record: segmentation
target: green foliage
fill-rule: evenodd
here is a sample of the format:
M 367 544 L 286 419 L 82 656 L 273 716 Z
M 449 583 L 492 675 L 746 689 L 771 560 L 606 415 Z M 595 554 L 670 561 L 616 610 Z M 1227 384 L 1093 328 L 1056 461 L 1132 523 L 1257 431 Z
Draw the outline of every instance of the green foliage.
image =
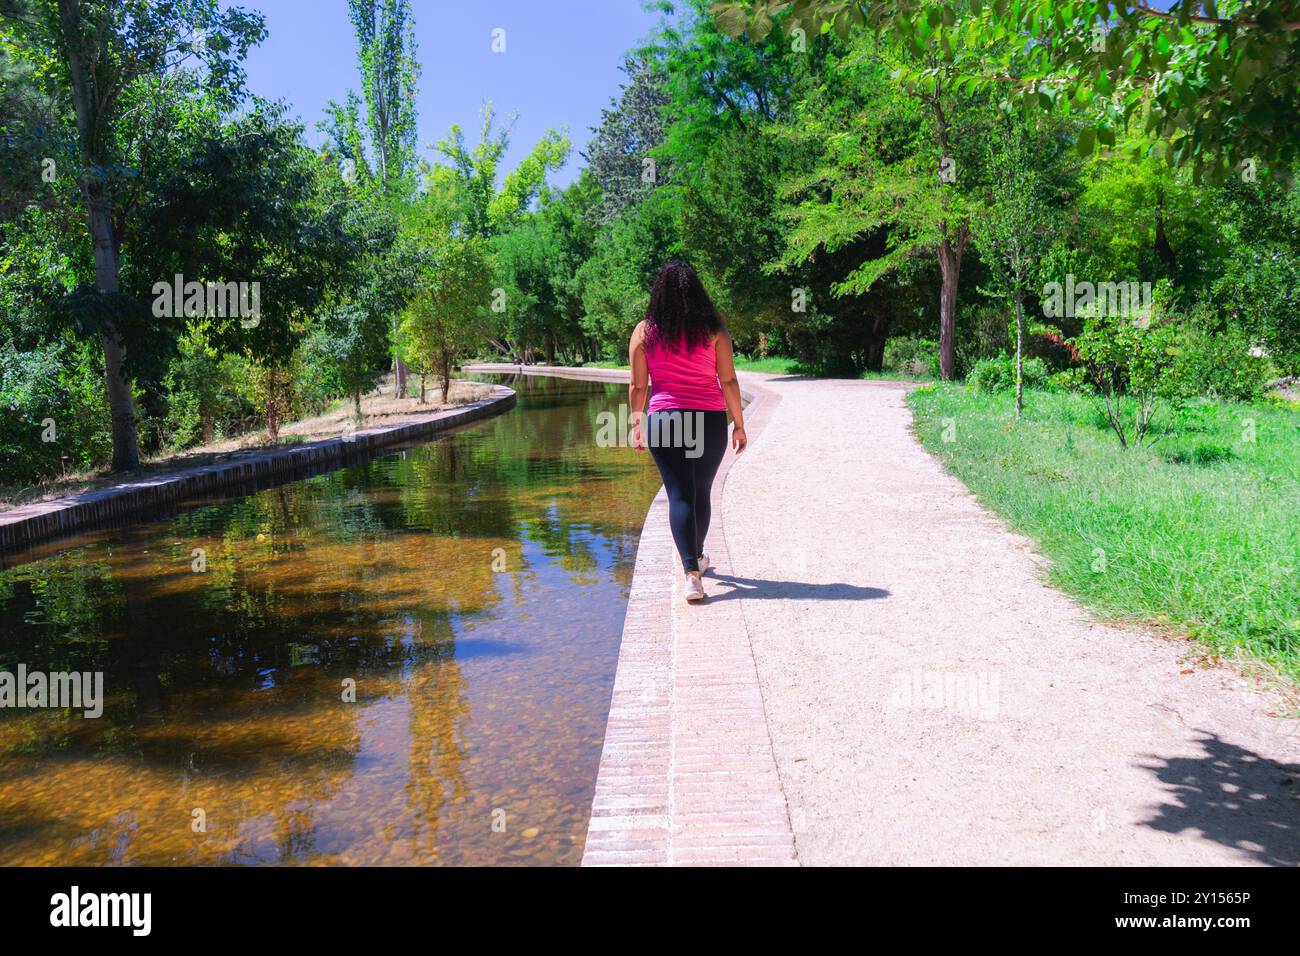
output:
M 1105 418 L 1122 446 L 1140 446 L 1146 438 L 1172 359 L 1173 327 L 1155 322 L 1135 321 L 1131 315 L 1114 315 L 1103 311 L 1086 319 L 1083 330 L 1072 342 L 1088 370 L 1090 382 L 1095 394 L 1101 398 Z
M 514 228 L 493 240 L 495 261 L 502 288 L 506 291 L 504 312 L 499 317 L 493 336 L 514 352 L 526 354 L 537 347 L 545 350 L 548 362 L 554 360 L 558 351 L 573 355 L 584 354 L 585 339 L 581 325 L 582 305 L 578 270 L 591 255 L 596 234 L 589 217 L 598 194 L 591 177 L 585 175 L 561 193 L 549 195 L 536 214 L 524 214 Z
M 1240 328 L 1229 323 L 1214 328 L 1202 319 L 1194 319 L 1176 329 L 1171 344 L 1173 359 L 1162 384 L 1163 393 L 1178 400 L 1205 396 L 1244 402 L 1257 400 L 1261 397 L 1271 376 L 1271 365 L 1267 359 L 1253 354 L 1251 338 Z
M 846 40 L 855 28 L 903 40 L 917 58 L 928 56 L 944 68 L 961 67 L 956 79 L 969 92 L 997 87 L 1022 109 L 1082 114 L 1088 120 L 1077 141 L 1080 154 L 1117 146 L 1117 130 L 1138 128 L 1128 147 L 1135 156 L 1156 152 L 1216 183 L 1228 178 L 1247 158 L 1260 157 L 1269 167 L 1284 168 L 1300 156 L 1300 126 L 1286 121 L 1300 113 L 1300 89 L 1294 81 L 1300 61 L 1300 20 L 1293 0 L 1263 0 L 1253 3 L 1204 4 L 1196 0 L 1172 0 L 1167 10 L 1095 0 L 1071 0 L 1051 4 L 969 0 L 938 0 L 930 3 L 827 0 L 731 0 L 712 5 L 720 27 L 730 35 L 767 36 L 778 23 L 787 34 L 800 27 L 810 36 L 826 28 Z M 940 73 L 933 67 L 913 72 L 918 82 L 937 88 Z
M 407 213 L 406 240 L 414 254 L 413 288 L 400 318 L 405 356 L 417 371 L 441 375 L 445 399 L 450 383 L 451 366 L 463 356 L 476 354 L 488 339 L 490 326 L 488 316 L 493 300 L 493 272 L 488 239 L 456 227 L 465 223 L 457 218 L 466 208 L 447 201 L 447 197 L 431 193 Z
M 357 149 L 358 102 L 352 92 L 342 108 L 331 101 L 329 108 L 346 147 L 345 155 L 358 163 L 358 173 L 371 168 L 381 191 L 387 194 L 414 172 L 416 139 L 416 96 L 420 69 L 409 0 L 348 0 L 349 15 L 357 41 L 371 163 L 363 166 L 365 156 Z
M 888 340 L 885 347 L 883 363 L 884 369 L 899 375 L 912 377 L 919 376 L 938 377 L 940 373 L 938 345 L 936 340 L 916 337 L 897 337 Z
M 246 427 L 253 413 L 253 407 L 244 396 L 239 378 L 242 367 L 232 357 L 223 355 L 208 341 L 206 320 L 192 323 L 177 343 L 178 353 L 171 363 L 165 381 L 166 407 L 160 446 L 169 451 L 177 451 L 238 433 Z
M 1251 338 L 1252 344 L 1263 349 L 1280 372 L 1291 375 L 1300 374 L 1300 182 L 1293 183 L 1289 190 L 1275 184 L 1232 182 L 1219 198 L 1227 212 L 1223 225 L 1225 251 L 1218 263 L 1210 297 L 1219 311 L 1241 327 Z
M 479 141 L 473 148 L 469 147 L 459 126 L 454 124 L 447 135 L 436 147 L 451 165 L 434 165 L 426 171 L 426 185 L 442 202 L 454 205 L 456 219 L 470 235 L 486 237 L 504 232 L 518 221 L 534 198 L 544 189 L 546 174 L 563 166 L 571 148 L 569 139 L 556 131 L 548 131 L 518 167 L 506 176 L 502 185 L 498 187 L 499 166 L 509 143 L 508 130 L 495 130 L 495 114 L 491 104 L 486 102 L 483 109 Z
M 656 187 L 669 181 L 669 170 L 662 158 L 656 159 L 654 154 L 664 138 L 664 109 L 671 100 L 665 88 L 665 73 L 651 57 L 643 55 L 626 57 L 623 65 L 628 81 L 606 109 L 602 110 L 601 120 L 587 149 L 588 171 L 600 188 L 600 201 L 593 211 L 595 221 L 605 226 L 625 215 L 637 205 Z
M 66 336 L 25 351 L 18 350 L 11 339 L 0 348 L 0 484 L 18 484 L 53 477 L 67 471 L 79 471 L 104 465 L 111 451 L 107 409 L 102 392 L 102 366 L 96 349 L 90 344 L 77 342 Z
M 582 320 L 583 329 L 600 344 L 603 354 L 611 359 L 624 355 L 632 328 L 645 316 L 651 281 L 665 260 L 680 252 L 676 202 L 668 191 L 655 191 L 626 215 L 605 228 L 598 236 L 592 257 L 578 271 L 585 313 Z
M 1014 356 L 1004 356 L 979 360 L 973 366 L 966 379 L 968 385 L 979 392 L 991 394 L 1015 389 L 1016 377 Z M 1042 359 L 1035 357 L 1025 358 L 1022 364 L 1023 384 L 1025 388 L 1040 388 L 1047 384 L 1049 377 L 1047 366 Z

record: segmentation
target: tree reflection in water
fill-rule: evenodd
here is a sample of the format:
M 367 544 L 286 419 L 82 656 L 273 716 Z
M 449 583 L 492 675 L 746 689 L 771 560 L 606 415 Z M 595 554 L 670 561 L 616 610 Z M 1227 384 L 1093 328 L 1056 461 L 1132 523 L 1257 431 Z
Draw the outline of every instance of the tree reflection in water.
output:
M 554 379 L 522 379 L 517 409 L 434 443 L 234 500 L 212 502 L 146 525 L 71 539 L 57 554 L 0 572 L 0 669 L 103 670 L 106 710 L 98 721 L 51 711 L 0 711 L 0 855 L 9 864 L 266 864 L 576 863 L 580 859 L 639 529 L 659 481 L 646 455 L 594 445 L 596 415 L 622 400 L 622 387 Z M 190 570 L 195 547 L 206 550 L 206 573 Z M 356 680 L 356 703 L 343 701 L 343 681 Z M 205 814 L 206 832 L 192 832 L 193 810 Z M 504 812 L 505 832 L 493 832 L 493 811 Z

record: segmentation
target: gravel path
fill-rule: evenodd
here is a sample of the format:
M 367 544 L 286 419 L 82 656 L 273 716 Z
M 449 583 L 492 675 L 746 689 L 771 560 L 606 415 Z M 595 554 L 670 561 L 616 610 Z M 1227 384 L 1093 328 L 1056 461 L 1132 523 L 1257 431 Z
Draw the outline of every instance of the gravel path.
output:
M 903 385 L 746 375 L 783 396 L 764 432 L 732 469 L 724 489 L 725 533 L 735 574 L 707 583 L 713 601 L 735 591 L 752 644 L 772 744 L 802 864 L 1008 864 L 1187 865 L 1300 863 L 1300 735 L 1295 722 L 1267 716 L 1280 705 L 1226 668 L 1205 669 L 1188 662 L 1188 644 L 1094 622 L 1068 597 L 1041 582 L 1041 557 L 986 510 L 913 439 Z

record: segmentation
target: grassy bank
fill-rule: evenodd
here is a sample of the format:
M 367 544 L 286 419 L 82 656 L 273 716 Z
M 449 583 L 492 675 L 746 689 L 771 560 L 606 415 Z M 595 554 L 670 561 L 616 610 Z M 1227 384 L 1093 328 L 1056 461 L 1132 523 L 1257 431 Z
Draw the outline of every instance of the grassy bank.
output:
M 1015 425 L 1010 394 L 975 394 L 958 385 L 935 385 L 911 394 L 919 439 L 987 505 L 1036 542 L 1053 563 L 1050 580 L 1106 616 L 1176 626 L 1224 656 L 1242 652 L 1271 664 L 1292 681 L 1300 681 L 1300 410 L 1279 407 L 1210 403 L 1161 414 L 1153 446 L 1123 450 L 1087 398 L 1068 394 L 1028 392 L 1024 420 Z

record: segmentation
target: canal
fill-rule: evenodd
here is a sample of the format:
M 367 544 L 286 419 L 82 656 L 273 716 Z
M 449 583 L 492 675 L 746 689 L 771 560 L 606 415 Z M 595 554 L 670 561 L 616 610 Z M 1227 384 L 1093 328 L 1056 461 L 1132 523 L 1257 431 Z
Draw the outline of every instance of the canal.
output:
M 164 518 L 69 539 L 55 554 L 0 572 L 0 671 L 103 672 L 105 696 L 101 718 L 63 710 L 0 709 L 0 862 L 7 865 L 396 864 L 577 864 L 581 858 L 640 527 L 660 481 L 648 456 L 625 448 L 596 447 L 596 416 L 626 400 L 626 386 L 552 378 L 508 380 L 520 394 L 517 408 L 442 439 L 329 473 L 227 500 L 204 502 Z

